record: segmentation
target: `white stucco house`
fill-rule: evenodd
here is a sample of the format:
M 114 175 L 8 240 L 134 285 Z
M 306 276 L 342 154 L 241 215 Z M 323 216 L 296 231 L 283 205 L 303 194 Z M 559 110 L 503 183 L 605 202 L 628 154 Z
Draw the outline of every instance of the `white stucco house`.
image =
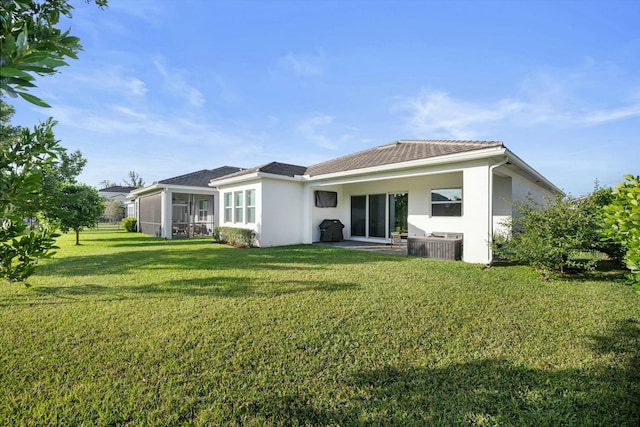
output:
M 320 223 L 325 219 L 339 219 L 345 226 L 343 232 L 345 239 L 388 243 L 392 232 L 399 231 L 406 236 L 424 236 L 435 232 L 458 233 L 463 236 L 463 260 L 472 263 L 489 263 L 493 258 L 489 243 L 503 220 L 513 215 L 511 201 L 530 197 L 542 204 L 562 191 L 508 149 L 501 141 L 487 141 L 401 140 L 324 162 L 308 167 L 275 162 L 213 178 L 208 185 L 218 193 L 220 201 L 217 205 L 217 225 L 248 228 L 257 232 L 256 244 L 263 247 L 281 245 L 311 243 L 320 240 Z M 170 197 L 160 202 L 169 206 Z
M 238 172 L 241 168 L 226 166 L 210 170 L 202 170 L 155 182 L 148 186 L 131 191 L 127 196 L 127 205 L 133 207 L 129 212 L 130 216 L 137 218 L 138 230 L 146 234 L 167 239 L 202 236 L 211 236 L 217 223 L 216 216 L 217 191 L 208 185 L 212 179 Z

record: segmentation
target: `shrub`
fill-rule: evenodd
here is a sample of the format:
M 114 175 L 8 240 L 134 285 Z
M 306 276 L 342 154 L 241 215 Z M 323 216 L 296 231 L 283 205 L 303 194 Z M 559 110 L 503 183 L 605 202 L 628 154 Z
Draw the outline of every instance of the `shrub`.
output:
M 614 197 L 610 204 L 603 209 L 605 213 L 603 227 L 603 234 L 617 242 L 625 249 L 624 263 L 631 273 L 628 277 L 640 291 L 640 176 L 634 176 L 629 174 L 624 176 L 627 182 L 618 184 L 617 188 L 613 190 Z
M 600 188 L 596 182 L 596 188 L 587 198 L 582 201 L 582 208 L 587 210 L 593 214 L 597 225 L 594 229 L 594 234 L 592 241 L 591 249 L 604 253 L 613 261 L 617 264 L 623 266 L 623 260 L 626 251 L 622 244 L 614 239 L 611 235 L 604 234 L 605 213 L 605 207 L 613 202 L 615 196 L 612 188 Z
M 136 232 L 137 230 L 137 219 L 133 217 L 126 217 L 121 222 L 124 229 L 129 232 Z
M 492 246 L 495 253 L 501 258 L 544 269 L 548 272 L 558 270 L 562 271 L 567 267 L 585 269 L 593 269 L 597 260 L 593 257 L 584 258 L 579 256 L 584 250 L 590 250 L 596 234 L 597 223 L 594 214 L 583 204 L 557 196 L 554 201 L 549 200 L 547 205 L 543 206 L 531 199 L 526 202 L 514 202 L 516 213 L 506 225 L 510 226 L 513 232 L 510 238 L 496 240 Z
M 216 227 L 214 231 L 214 239 L 221 243 L 227 243 L 234 246 L 245 247 L 250 247 L 254 246 L 255 239 L 256 235 L 255 231 L 249 229 L 232 227 Z

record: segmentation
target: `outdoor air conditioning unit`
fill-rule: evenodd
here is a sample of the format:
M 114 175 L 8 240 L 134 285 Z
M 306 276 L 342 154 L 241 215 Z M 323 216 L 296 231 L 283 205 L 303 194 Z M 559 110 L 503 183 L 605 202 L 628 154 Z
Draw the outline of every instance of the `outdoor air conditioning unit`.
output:
M 429 258 L 434 258 L 448 260 L 462 260 L 463 237 L 463 233 L 434 233 L 423 237 L 408 237 L 407 242 L 407 251 L 408 255 Z

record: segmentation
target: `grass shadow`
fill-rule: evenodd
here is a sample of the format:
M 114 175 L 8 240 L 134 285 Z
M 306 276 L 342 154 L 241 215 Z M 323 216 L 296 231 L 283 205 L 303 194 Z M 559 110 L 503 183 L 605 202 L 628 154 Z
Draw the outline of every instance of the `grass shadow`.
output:
M 39 286 L 32 289 L 33 293 L 42 296 L 53 297 L 65 300 L 60 302 L 82 301 L 89 298 L 93 301 L 111 301 L 153 298 L 194 297 L 198 296 L 231 298 L 250 297 L 275 297 L 282 295 L 315 291 L 328 292 L 355 290 L 360 286 L 353 283 L 340 283 L 321 281 L 288 280 L 284 281 L 267 281 L 225 276 L 218 277 L 174 280 L 143 285 L 104 286 L 91 284 L 85 284 L 70 286 Z M 30 299 L 23 304 L 40 304 L 38 300 Z M 14 299 L 10 305 L 20 305 Z M 43 300 L 42 303 L 52 303 L 52 300 Z
M 597 262 L 594 270 L 590 271 L 570 271 L 563 274 L 556 274 L 557 278 L 562 281 L 568 281 L 583 282 L 587 281 L 600 282 L 623 283 L 627 282 L 627 277 L 628 271 L 614 262 L 609 260 L 602 260 Z
M 156 251 L 138 250 L 139 245 L 132 245 L 130 250 L 123 250 L 111 254 L 70 256 L 54 260 L 41 268 L 40 274 L 51 276 L 78 276 L 123 274 L 150 269 L 201 270 L 214 270 L 218 271 L 229 270 L 321 270 L 337 265 L 354 265 L 383 260 L 399 262 L 406 261 L 407 257 L 308 245 L 266 248 L 240 249 L 224 246 L 204 247 L 197 245 L 190 249 L 173 251 L 160 249 Z M 172 243 L 168 248 L 176 246 Z
M 504 426 L 534 425 L 539 426 L 578 425 L 601 425 L 640 426 L 640 369 L 638 362 L 640 329 L 636 320 L 629 320 L 620 323 L 609 335 L 591 338 L 593 350 L 601 354 L 615 352 L 628 362 L 614 367 L 605 364 L 589 369 L 547 369 L 522 366 L 505 359 L 484 359 L 463 363 L 455 363 L 442 367 L 418 367 L 386 366 L 379 369 L 356 372 L 351 376 L 340 381 L 358 398 L 343 402 L 337 401 L 330 407 L 318 405 L 314 396 L 294 392 L 283 395 L 267 396 L 257 401 L 238 403 L 237 420 L 256 417 L 266 417 L 269 423 L 290 425 L 399 426 L 499 425 Z

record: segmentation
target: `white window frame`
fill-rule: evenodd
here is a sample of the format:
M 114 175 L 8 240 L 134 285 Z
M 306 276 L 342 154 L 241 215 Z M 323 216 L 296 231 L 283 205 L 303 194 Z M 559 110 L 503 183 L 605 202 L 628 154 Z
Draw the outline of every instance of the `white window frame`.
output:
M 457 218 L 463 216 L 463 202 L 464 196 L 462 187 L 454 187 L 450 188 L 445 188 L 431 189 L 430 194 L 430 211 L 432 217 L 445 218 Z M 443 215 L 434 213 L 434 206 L 451 205 L 455 205 L 460 205 L 460 214 L 452 215 Z M 454 191 L 459 192 L 460 196 L 459 200 L 454 199 L 446 200 L 433 200 L 433 194 L 436 193 L 442 195 L 453 192 Z
M 201 222 L 206 222 L 208 218 L 208 200 L 204 199 L 199 199 L 198 202 L 198 221 Z
M 255 224 L 256 220 L 256 189 L 249 189 L 245 191 L 245 222 L 249 224 Z M 251 194 L 252 196 L 251 201 L 249 195 Z
M 234 215 L 233 222 L 236 223 L 242 223 L 244 219 L 243 217 L 244 211 L 244 191 L 234 191 L 233 196 Z
M 234 222 L 233 221 L 233 193 L 231 192 L 227 192 L 225 193 L 224 194 L 224 221 L 230 223 Z

